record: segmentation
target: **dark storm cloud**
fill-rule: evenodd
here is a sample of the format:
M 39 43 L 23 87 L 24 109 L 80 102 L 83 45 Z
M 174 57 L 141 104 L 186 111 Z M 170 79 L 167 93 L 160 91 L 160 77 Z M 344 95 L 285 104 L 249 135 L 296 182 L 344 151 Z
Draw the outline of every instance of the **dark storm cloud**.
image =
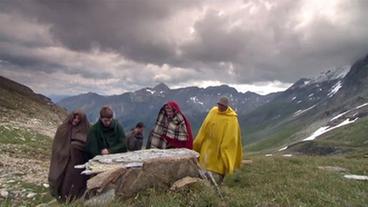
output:
M 314 75 L 331 67 L 350 64 L 358 58 L 368 53 L 368 2 L 363 0 L 328 0 L 324 1 L 312 0 L 281 0 L 277 1 L 257 0 L 221 1 L 121 0 L 60 0 L 56 1 L 36 0 L 17 1 L 3 0 L 0 3 L 0 59 L 4 68 L 4 60 L 9 65 L 22 70 L 40 71 L 52 74 L 60 72 L 85 78 L 83 88 L 87 88 L 93 79 L 116 78 L 123 88 L 142 87 L 150 86 L 162 81 L 171 84 L 197 83 L 201 81 L 217 81 L 225 83 L 244 84 L 266 81 L 277 81 L 291 83 L 302 77 Z M 137 71 L 147 76 L 136 76 Z
M 3 66 L 16 71 L 23 72 L 28 70 L 28 72 L 36 71 L 40 71 L 50 73 L 54 73 L 58 71 L 62 71 L 68 74 L 79 74 L 86 78 L 111 78 L 112 74 L 103 71 L 93 70 L 89 70 L 83 69 L 79 67 L 70 67 L 64 62 L 52 56 L 52 49 L 47 48 L 43 48 L 43 50 L 31 48 L 21 47 L 11 44 L 9 45 L 0 43 L 0 60 L 3 62 L 0 62 Z
M 194 41 L 185 46 L 185 53 L 193 60 L 209 64 L 222 61 L 233 62 L 239 82 L 244 82 L 272 80 L 279 80 L 291 82 L 303 76 L 309 76 L 329 67 L 351 63 L 368 52 L 368 24 L 367 19 L 368 15 L 364 10 L 368 8 L 366 1 L 342 1 L 337 9 L 337 17 L 341 14 L 342 18 L 330 19 L 324 16 L 314 16 L 303 26 L 303 19 L 297 19 L 302 12 L 300 1 L 278 1 L 276 5 L 269 12 L 266 7 L 259 3 L 256 14 L 234 14 L 221 13 L 221 9 L 207 11 L 203 18 L 195 23 L 196 36 Z M 237 15 L 242 15 L 240 19 Z M 235 21 L 239 21 L 237 26 Z
M 170 60 L 175 53 L 175 42 L 166 32 L 164 28 L 167 19 L 181 10 L 186 8 L 195 6 L 194 1 L 181 1 L 159 0 L 150 1 L 138 0 L 106 0 L 102 1 L 94 0 L 87 0 L 73 1 L 69 0 L 53 1 L 15 1 L 18 3 L 8 2 L 12 5 L 3 6 L 9 10 L 22 13 L 23 15 L 35 18 L 41 23 L 51 25 L 50 31 L 54 38 L 60 41 L 67 47 L 73 50 L 89 50 L 95 47 L 106 49 L 112 49 L 118 51 L 123 55 L 133 60 L 159 64 L 163 64 Z

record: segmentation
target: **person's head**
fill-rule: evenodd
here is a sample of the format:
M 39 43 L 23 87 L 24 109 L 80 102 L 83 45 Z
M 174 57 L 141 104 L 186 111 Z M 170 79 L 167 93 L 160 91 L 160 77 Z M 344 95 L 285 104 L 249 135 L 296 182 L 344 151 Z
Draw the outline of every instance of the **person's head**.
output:
M 100 119 L 103 124 L 105 127 L 109 127 L 111 125 L 113 117 L 113 112 L 110 106 L 103 106 L 100 111 Z
M 136 125 L 135 130 L 138 132 L 143 133 L 144 129 L 144 124 L 142 122 L 138 122 Z
M 73 113 L 73 117 L 71 121 L 72 126 L 76 126 L 80 124 L 81 120 L 81 115 L 78 113 Z
M 168 104 L 167 103 L 164 107 L 165 112 L 168 117 L 172 118 L 174 115 L 174 108 L 172 107 Z
M 218 106 L 218 110 L 221 112 L 225 112 L 227 109 L 229 105 L 229 101 L 227 97 L 221 97 L 217 104 Z

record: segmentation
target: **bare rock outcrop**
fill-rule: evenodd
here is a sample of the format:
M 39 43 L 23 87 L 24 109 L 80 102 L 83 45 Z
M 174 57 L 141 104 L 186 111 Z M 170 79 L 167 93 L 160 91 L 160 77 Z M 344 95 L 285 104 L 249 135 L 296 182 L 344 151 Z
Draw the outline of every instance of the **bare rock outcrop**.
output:
M 145 150 L 94 157 L 85 165 L 86 169 L 83 173 L 96 175 L 88 180 L 87 187 L 87 194 L 91 199 L 101 197 L 107 191 L 110 195 L 112 191 L 115 196 L 108 196 L 111 199 L 116 196 L 123 198 L 128 198 L 143 190 L 150 188 L 161 188 L 168 189 L 177 181 L 185 177 L 198 178 L 202 178 L 202 171 L 197 161 L 199 154 L 194 151 L 186 149 L 170 149 L 164 150 L 154 149 Z

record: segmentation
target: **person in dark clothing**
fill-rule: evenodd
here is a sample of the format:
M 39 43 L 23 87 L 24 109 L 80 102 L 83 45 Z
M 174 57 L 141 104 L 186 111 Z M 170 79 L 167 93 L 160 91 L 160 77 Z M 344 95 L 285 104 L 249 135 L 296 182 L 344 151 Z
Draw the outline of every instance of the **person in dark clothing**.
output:
M 65 120 L 58 128 L 53 141 L 51 159 L 48 177 L 50 194 L 60 202 L 68 202 L 79 198 L 83 195 L 86 188 L 87 176 L 81 174 L 82 169 L 77 169 L 73 166 L 83 164 L 88 161 L 86 158 L 85 146 L 89 127 L 89 123 L 85 114 L 79 110 L 69 114 Z
M 143 137 L 144 125 L 142 122 L 138 122 L 140 123 L 137 123 L 135 128 L 132 129 L 130 134 L 127 137 L 127 147 L 129 151 L 133 151 L 140 150 L 142 149 L 143 141 Z
M 98 121 L 93 125 L 89 131 L 87 138 L 87 143 L 86 150 L 89 154 L 89 157 L 92 158 L 97 155 L 104 155 L 116 153 L 126 152 L 127 150 L 125 139 L 125 134 L 122 126 L 118 122 L 117 120 L 113 119 L 113 112 L 110 106 L 103 106 L 100 111 L 100 117 Z

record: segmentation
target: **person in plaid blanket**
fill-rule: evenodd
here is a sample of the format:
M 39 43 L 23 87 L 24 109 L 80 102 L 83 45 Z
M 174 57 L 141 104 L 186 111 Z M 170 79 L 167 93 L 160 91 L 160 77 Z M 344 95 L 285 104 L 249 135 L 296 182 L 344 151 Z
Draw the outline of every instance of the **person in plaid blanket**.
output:
M 178 104 L 174 101 L 169 101 L 160 109 L 155 125 L 152 131 L 148 140 L 147 148 L 157 148 L 161 149 L 176 148 L 182 148 L 193 149 L 193 139 L 191 125 L 190 123 L 181 111 Z

